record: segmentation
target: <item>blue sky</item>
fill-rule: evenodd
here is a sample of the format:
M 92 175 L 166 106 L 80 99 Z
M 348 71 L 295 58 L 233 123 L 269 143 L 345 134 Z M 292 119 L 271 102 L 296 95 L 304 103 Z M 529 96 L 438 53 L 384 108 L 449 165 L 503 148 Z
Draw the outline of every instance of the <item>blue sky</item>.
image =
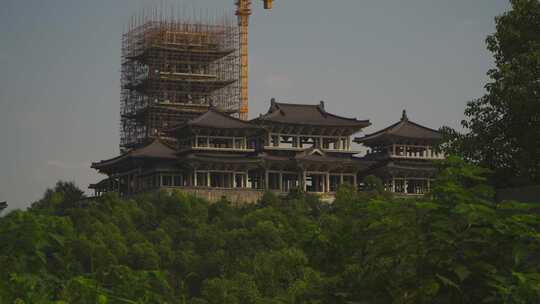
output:
M 373 124 L 366 132 L 372 132 L 398 120 L 405 107 L 411 119 L 434 128 L 444 125 L 459 127 L 466 102 L 483 94 L 487 71 L 492 65 L 492 58 L 485 48 L 485 37 L 494 31 L 494 18 L 509 8 L 507 0 L 276 0 L 273 12 L 263 11 L 261 1 L 254 0 L 254 14 L 250 31 L 250 113 L 252 117 L 267 109 L 270 98 L 299 103 L 316 103 L 325 99 L 328 110 L 337 114 L 371 120 Z M 199 11 L 210 14 L 233 13 L 234 0 L 46 0 L 3 0 L 0 4 L 0 138 L 1 145 L 0 172 L 0 201 L 7 200 L 11 208 L 25 208 L 58 180 L 74 181 L 83 188 L 101 177 L 88 167 L 91 162 L 111 157 L 118 153 L 119 125 L 120 37 L 131 16 L 145 7 L 160 6 Z

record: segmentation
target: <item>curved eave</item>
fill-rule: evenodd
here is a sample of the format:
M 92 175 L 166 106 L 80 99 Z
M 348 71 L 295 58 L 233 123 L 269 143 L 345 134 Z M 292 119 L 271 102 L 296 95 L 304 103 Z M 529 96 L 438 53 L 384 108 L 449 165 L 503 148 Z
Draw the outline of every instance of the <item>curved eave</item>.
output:
M 440 143 L 442 140 L 442 136 L 437 138 L 433 137 L 420 137 L 402 136 L 391 134 L 382 134 L 377 136 L 372 136 L 359 138 L 355 138 L 353 141 L 358 144 L 363 144 L 367 146 L 373 145 L 377 145 L 385 143 L 410 142 L 414 142 L 427 143 L 433 145 Z
M 413 177 L 432 177 L 436 174 L 437 170 L 437 166 L 433 163 L 429 162 L 419 162 L 415 164 L 411 163 L 401 163 L 394 161 L 390 161 L 378 166 L 373 167 L 369 172 L 374 172 L 381 176 L 388 175 L 403 175 Z
M 407 120 L 402 120 L 388 127 L 374 133 L 365 135 L 364 137 L 354 139 L 355 143 L 368 145 L 394 141 L 398 140 L 409 141 L 419 141 L 426 142 L 434 144 L 439 142 L 442 140 L 442 136 L 439 131 L 429 128 Z M 429 135 L 419 136 L 410 135 L 406 134 L 400 134 L 400 132 L 406 124 L 418 129 L 422 130 L 424 132 L 430 133 Z
M 133 166 L 133 162 L 139 161 L 166 162 L 172 162 L 176 161 L 177 157 L 164 157 L 142 156 L 128 156 L 121 159 L 105 161 L 106 162 L 93 163 L 91 168 L 95 169 L 101 172 L 106 172 L 123 171 L 120 169 L 124 169 Z
M 371 124 L 369 120 L 360 121 L 358 120 L 352 123 L 348 124 L 319 124 L 315 123 L 289 122 L 283 122 L 274 120 L 266 119 L 261 119 L 257 118 L 251 121 L 254 123 L 261 124 L 269 123 L 272 124 L 283 124 L 301 126 L 325 127 L 357 127 L 364 128 L 370 126 Z
M 185 125 L 167 130 L 163 133 L 178 136 L 184 134 L 190 134 L 197 130 L 197 131 L 202 130 L 210 130 L 224 132 L 231 132 L 247 134 L 256 134 L 264 131 L 264 129 L 260 127 L 256 126 L 252 126 L 248 128 L 226 128 L 213 126 L 195 125 Z

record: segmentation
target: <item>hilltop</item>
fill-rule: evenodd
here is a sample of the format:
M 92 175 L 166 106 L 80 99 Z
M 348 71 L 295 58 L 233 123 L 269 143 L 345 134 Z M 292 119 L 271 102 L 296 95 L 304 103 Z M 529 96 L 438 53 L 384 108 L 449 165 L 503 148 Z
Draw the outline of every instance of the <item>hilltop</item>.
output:
M 530 205 L 514 202 L 494 203 L 492 189 L 485 184 L 488 171 L 452 158 L 440 163 L 440 171 L 430 194 L 420 198 L 394 198 L 383 190 L 377 178 L 366 179 L 368 191 L 359 193 L 345 186 L 341 187 L 333 204 L 322 203 L 316 197 L 293 191 L 283 199 L 267 193 L 258 204 L 235 207 L 225 200 L 211 205 L 204 200 L 178 192 L 171 194 L 159 191 L 124 200 L 111 193 L 95 200 L 81 201 L 82 192 L 70 183 L 59 183 L 26 211 L 14 211 L 0 218 L 0 296 L 2 303 L 483 303 L 531 303 L 540 301 L 540 218 Z

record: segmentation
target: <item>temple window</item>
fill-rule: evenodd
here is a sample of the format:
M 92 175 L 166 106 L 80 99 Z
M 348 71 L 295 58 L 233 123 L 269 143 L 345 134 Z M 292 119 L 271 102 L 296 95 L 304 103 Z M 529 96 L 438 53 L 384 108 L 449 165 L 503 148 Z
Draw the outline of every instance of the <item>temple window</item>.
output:
M 196 139 L 194 148 L 198 148 L 221 149 L 228 149 L 233 150 L 231 149 L 243 150 L 247 148 L 247 139 L 244 137 L 229 137 L 207 136 L 197 136 Z M 254 146 L 254 143 L 250 142 L 251 145 Z
M 408 186 L 407 193 L 412 194 L 423 194 L 427 192 L 428 192 L 428 183 L 426 179 L 409 179 L 408 182 Z
M 396 193 L 409 194 L 416 194 L 418 195 L 427 193 L 430 189 L 430 184 L 431 180 L 427 178 L 393 178 L 385 183 L 385 187 L 388 191 L 392 191 Z
M 162 175 L 161 178 L 161 182 L 162 186 L 169 187 L 173 186 L 173 177 L 169 175 Z
M 394 192 L 397 193 L 406 193 L 406 184 L 404 179 L 395 179 L 394 182 Z
M 234 141 L 234 148 L 237 149 L 245 149 L 246 147 L 246 142 L 245 138 L 235 138 Z
M 279 135 L 271 135 L 271 145 L 274 147 L 279 147 L 280 143 L 280 140 Z
M 330 192 L 337 192 L 338 188 L 341 183 L 341 175 L 330 175 L 330 184 L 329 182 L 330 188 Z
M 292 136 L 292 144 L 293 148 L 298 148 L 299 144 L 299 138 L 296 136 Z
M 283 177 L 283 182 L 282 191 L 287 192 L 291 190 L 299 187 L 299 183 L 298 174 L 294 173 L 284 173 L 282 179 Z
M 248 174 L 248 176 L 247 187 L 253 189 L 263 189 L 264 187 L 263 178 L 260 172 L 258 171 L 253 171 Z
M 295 136 L 282 135 L 281 138 L 280 143 L 280 147 L 285 148 L 291 148 L 289 149 L 295 148 L 295 144 L 296 138 Z
M 233 173 L 227 172 L 210 172 L 210 187 L 219 188 L 233 188 Z
M 304 149 L 309 148 L 315 147 L 314 146 L 315 143 L 312 137 L 307 137 L 303 136 L 305 137 L 300 137 L 300 148 Z
M 317 148 L 325 150 L 337 150 L 346 151 L 350 150 L 350 137 L 341 137 L 321 136 L 286 134 L 279 134 L 272 133 L 268 135 L 269 144 L 265 144 L 267 148 L 298 149 L 304 149 Z
M 208 138 L 206 137 L 197 137 L 196 142 L 196 147 L 208 147 Z
M 214 137 L 210 137 L 209 140 L 209 147 L 211 148 L 228 149 L 232 149 L 233 147 L 233 138 L 226 138 Z
M 432 147 L 428 146 L 416 145 L 394 145 L 389 147 L 388 151 L 389 151 L 390 155 L 397 157 L 411 158 L 422 159 L 438 159 L 443 157 L 443 155 L 435 151 Z M 372 147 L 373 152 L 379 151 L 379 147 Z
M 208 187 L 208 172 L 198 172 L 195 174 L 196 178 L 196 186 L 203 187 Z
M 306 176 L 306 191 L 309 192 L 315 192 L 319 193 L 322 192 L 326 192 L 325 189 L 326 177 L 324 174 L 312 173 L 308 173 Z
M 184 179 L 182 175 L 176 175 L 174 176 L 173 185 L 176 187 L 184 186 Z
M 235 182 L 234 187 L 237 188 L 246 188 L 247 176 L 246 174 L 242 174 L 236 173 L 234 176 L 234 180 Z
M 342 145 L 341 143 L 342 150 L 349 150 L 350 145 L 349 140 L 349 139 L 345 137 L 346 138 L 341 138 L 341 139 Z
M 321 138 L 319 137 L 313 137 L 313 147 L 316 148 L 320 148 L 321 146 Z
M 280 174 L 278 173 L 268 173 L 268 178 L 269 178 L 268 182 L 269 190 L 280 190 Z

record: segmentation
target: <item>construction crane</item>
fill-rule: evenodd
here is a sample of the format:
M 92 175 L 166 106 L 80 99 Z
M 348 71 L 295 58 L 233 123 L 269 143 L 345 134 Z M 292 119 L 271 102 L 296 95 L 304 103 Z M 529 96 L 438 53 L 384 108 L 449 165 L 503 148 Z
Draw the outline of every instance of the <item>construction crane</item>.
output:
M 249 95 L 248 88 L 248 36 L 249 18 L 252 12 L 251 9 L 252 0 L 236 0 L 236 4 L 237 8 L 236 13 L 238 20 L 240 39 L 240 45 L 239 49 L 240 55 L 240 104 L 239 115 L 240 119 L 247 120 L 249 111 L 248 100 Z M 273 0 L 263 0 L 264 5 L 264 9 L 271 10 L 272 8 Z

